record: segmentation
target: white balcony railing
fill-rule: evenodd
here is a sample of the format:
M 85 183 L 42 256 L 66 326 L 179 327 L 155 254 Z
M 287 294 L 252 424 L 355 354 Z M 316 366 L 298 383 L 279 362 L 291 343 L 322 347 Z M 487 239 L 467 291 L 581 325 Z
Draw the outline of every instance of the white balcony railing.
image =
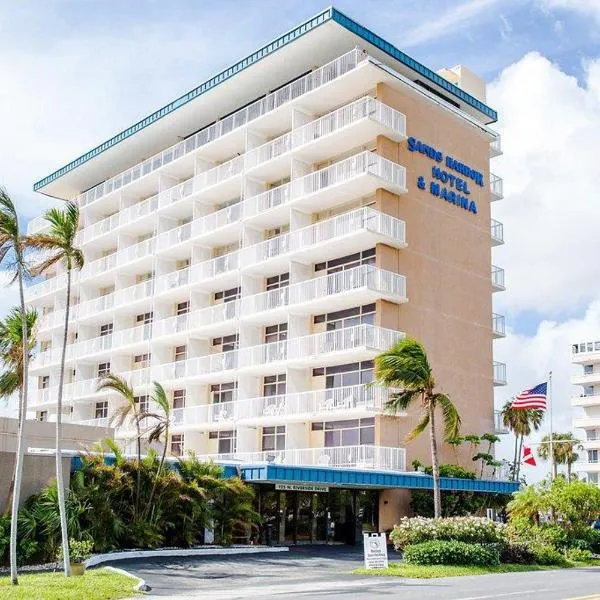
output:
M 493 381 L 494 385 L 506 385 L 507 381 L 506 372 L 506 364 L 494 360 L 493 365 Z
M 237 129 L 295 99 L 334 80 L 355 68 L 369 58 L 359 50 L 355 49 L 314 71 L 298 79 L 198 132 L 192 136 L 92 188 L 79 196 L 78 200 L 79 206 L 86 206 L 92 202 L 141 178 L 217 139 Z
M 500 290 L 505 290 L 505 272 L 503 268 L 496 266 L 492 265 L 491 272 L 491 277 L 492 285 L 495 289 Z
M 238 364 L 238 351 L 230 351 L 228 352 L 217 353 L 159 365 L 152 367 L 152 379 L 160 381 L 175 380 L 184 377 L 199 377 L 213 373 L 217 373 L 237 368 Z
M 120 213 L 115 213 L 81 230 L 78 235 L 81 244 L 85 244 L 102 235 L 117 228 L 121 219 Z
M 111 425 L 109 417 L 102 418 L 97 418 L 85 420 L 81 420 L 74 422 L 76 424 L 89 426 L 100 427 L 114 427 L 114 425 Z
M 44 216 L 38 216 L 28 222 L 27 229 L 27 233 L 30 235 L 34 234 L 39 233 L 50 227 L 50 223 L 46 220 Z
M 494 219 L 491 219 L 491 232 L 490 230 L 492 240 L 495 245 L 500 245 L 504 243 L 503 230 L 503 223 Z
M 495 337 L 503 337 L 506 335 L 505 324 L 505 317 L 502 315 L 496 313 L 492 313 L 492 330 Z
M 231 320 L 239 317 L 240 300 L 227 302 L 196 310 L 189 313 L 166 318 L 155 322 L 153 336 L 158 337 L 175 333 L 186 332 Z
M 193 265 L 192 270 L 192 281 L 195 282 L 214 278 L 224 274 L 238 269 L 240 265 L 240 251 L 236 250 L 227 254 L 205 261 Z
M 496 136 L 490 143 L 490 158 L 496 157 L 502 155 L 501 136 L 497 133 Z
M 596 353 L 600 352 L 600 341 L 593 341 L 589 342 L 583 342 L 576 344 L 572 345 L 572 354 L 574 355 L 588 353 Z
M 490 189 L 492 196 L 492 200 L 499 200 L 503 198 L 503 182 L 502 178 L 490 172 Z
M 243 203 L 239 202 L 194 220 L 191 225 L 191 237 L 196 238 L 219 229 L 226 226 L 241 221 Z
M 405 471 L 405 449 L 399 448 L 365 445 L 360 446 L 348 446 L 313 448 L 279 450 L 260 452 L 244 452 L 227 454 L 199 455 L 200 460 L 245 463 L 272 463 L 289 465 L 324 466 L 347 468 L 372 469 L 386 471 Z
M 192 233 L 192 223 L 189 222 L 160 234 L 156 237 L 156 247 L 157 251 L 163 251 L 191 239 Z

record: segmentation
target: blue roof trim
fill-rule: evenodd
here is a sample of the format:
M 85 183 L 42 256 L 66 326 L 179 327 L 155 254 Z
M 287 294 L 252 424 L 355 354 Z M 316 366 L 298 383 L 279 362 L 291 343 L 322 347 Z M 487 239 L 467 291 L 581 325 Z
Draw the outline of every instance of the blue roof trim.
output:
M 420 74 L 427 79 L 446 90 L 493 120 L 497 120 L 497 112 L 404 53 L 369 30 L 351 19 L 333 7 L 330 7 L 274 40 L 235 64 L 138 122 L 44 178 L 34 183 L 33 190 L 37 191 L 113 146 L 143 129 L 213 88 L 313 29 L 326 22 L 332 20 Z
M 401 51 L 371 31 L 351 19 L 336 9 L 332 7 L 332 19 L 336 22 L 378 48 L 393 58 L 417 72 L 434 83 L 460 99 L 467 104 L 489 117 L 495 122 L 497 119 L 497 112 L 482 102 Z
M 306 483 L 329 485 L 378 488 L 433 489 L 433 480 L 431 476 L 381 471 L 346 469 L 326 467 L 270 465 L 241 465 L 240 469 L 244 480 L 251 483 L 283 482 Z M 507 481 L 456 478 L 442 477 L 440 481 L 441 490 L 452 491 L 468 491 L 484 493 L 496 493 L 511 494 L 519 489 L 519 483 Z

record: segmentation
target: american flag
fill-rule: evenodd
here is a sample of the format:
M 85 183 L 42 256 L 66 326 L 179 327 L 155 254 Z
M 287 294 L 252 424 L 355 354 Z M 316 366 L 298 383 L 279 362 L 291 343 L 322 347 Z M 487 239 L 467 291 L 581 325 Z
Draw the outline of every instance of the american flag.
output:
M 525 390 L 516 396 L 512 403 L 511 407 L 514 409 L 539 409 L 546 410 L 547 406 L 547 382 L 544 382 L 530 389 Z

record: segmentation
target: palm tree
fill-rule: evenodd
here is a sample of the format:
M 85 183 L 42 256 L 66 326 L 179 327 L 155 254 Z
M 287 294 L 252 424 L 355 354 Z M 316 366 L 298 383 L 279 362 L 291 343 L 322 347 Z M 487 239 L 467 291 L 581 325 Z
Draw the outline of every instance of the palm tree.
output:
M 0 375 L 0 398 L 8 399 L 17 393 L 21 397 L 23 382 L 23 332 L 20 308 L 13 308 L 0 324 L 0 360 L 6 369 Z M 34 331 L 37 320 L 37 312 L 30 309 L 27 313 L 27 338 L 29 349 L 29 358 L 35 345 Z M 13 475 L 9 488 L 9 492 L 4 513 L 9 514 L 15 481 Z M 19 423 L 22 417 L 21 405 L 19 403 Z
M 23 382 L 20 390 L 19 407 L 20 416 L 14 477 L 14 489 L 12 501 L 10 543 L 9 547 L 11 575 L 11 581 L 13 585 L 18 585 L 17 564 L 17 534 L 19 505 L 24 455 L 24 429 L 27 416 L 28 378 L 29 350 L 27 316 L 24 292 L 24 280 L 29 275 L 25 259 L 26 240 L 20 231 L 18 215 L 13 203 L 5 189 L 0 186 L 0 263 L 4 264 L 14 275 L 11 283 L 17 280 L 19 288 L 21 324 L 23 342 L 22 346 L 23 356 L 22 364 Z
M 544 436 L 538 449 L 538 456 L 542 459 L 547 461 L 550 457 L 550 447 L 552 447 L 553 467 L 553 478 L 556 478 L 559 464 L 566 464 L 567 470 L 567 481 L 571 481 L 571 470 L 572 464 L 578 460 L 579 456 L 575 451 L 584 449 L 579 441 L 570 433 L 553 433 L 552 437 L 548 434 Z M 549 443 L 552 439 L 552 444 Z
M 440 493 L 438 449 L 435 425 L 436 408 L 440 407 L 442 411 L 445 441 L 458 438 L 461 420 L 457 410 L 447 395 L 435 391 L 435 380 L 424 347 L 415 339 L 405 339 L 399 341 L 392 347 L 375 358 L 375 380 L 378 384 L 391 388 L 401 389 L 403 391 L 391 393 L 390 399 L 386 404 L 386 409 L 392 412 L 406 411 L 414 403 L 420 402 L 422 413 L 421 419 L 407 439 L 413 439 L 429 428 L 432 464 L 434 500 L 434 514 L 436 518 L 441 517 L 441 497 Z
M 156 475 L 146 507 L 146 516 L 150 511 L 156 488 L 162 472 L 166 456 L 171 424 L 171 409 L 167 395 L 162 385 L 158 382 L 154 382 L 154 391 L 151 398 L 153 404 L 159 408 L 161 412 L 154 412 L 144 411 L 139 414 L 138 420 L 142 422 L 148 419 L 154 419 L 155 425 L 148 431 L 148 443 L 157 442 L 164 438 L 163 450 Z
M 36 275 L 43 273 L 57 264 L 63 264 L 67 275 L 65 316 L 58 391 L 56 423 L 56 475 L 61 526 L 64 571 L 66 576 L 71 576 L 69 556 L 69 537 L 67 527 L 67 521 L 61 451 L 62 429 L 62 408 L 65 366 L 70 310 L 72 269 L 80 270 L 83 266 L 84 260 L 82 251 L 75 246 L 77 232 L 79 225 L 79 210 L 75 203 L 68 201 L 63 209 L 53 208 L 45 212 L 45 218 L 50 224 L 50 233 L 41 233 L 29 236 L 27 240 L 30 247 L 49 253 L 32 271 Z
M 135 505 L 135 518 L 139 512 L 139 507 L 141 484 L 141 422 L 139 405 L 132 388 L 125 379 L 118 375 L 109 372 L 100 382 L 97 388 L 98 391 L 105 390 L 113 391 L 119 394 L 125 401 L 111 416 L 110 423 L 117 427 L 121 427 L 127 419 L 132 421 L 136 428 L 137 454 L 137 475 Z

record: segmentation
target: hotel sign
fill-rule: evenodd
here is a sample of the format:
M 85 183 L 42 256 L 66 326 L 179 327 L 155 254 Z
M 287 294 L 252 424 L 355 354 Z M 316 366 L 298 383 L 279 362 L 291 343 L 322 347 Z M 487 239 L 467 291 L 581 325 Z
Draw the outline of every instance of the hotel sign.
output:
M 388 559 L 386 537 L 385 533 L 363 533 L 364 559 L 365 569 L 381 569 L 388 568 Z
M 422 190 L 428 190 L 431 195 L 441 198 L 454 205 L 477 215 L 477 206 L 475 201 L 469 198 L 472 184 L 484 187 L 484 179 L 482 173 L 448 155 L 436 148 L 426 144 L 413 137 L 409 137 L 407 141 L 408 151 L 421 153 L 441 165 L 432 167 L 431 179 L 428 183 L 423 175 L 417 178 L 417 187 Z
M 329 487 L 323 485 L 301 484 L 285 484 L 275 483 L 275 490 L 286 491 L 294 491 L 305 492 L 320 493 L 324 493 L 329 491 Z

